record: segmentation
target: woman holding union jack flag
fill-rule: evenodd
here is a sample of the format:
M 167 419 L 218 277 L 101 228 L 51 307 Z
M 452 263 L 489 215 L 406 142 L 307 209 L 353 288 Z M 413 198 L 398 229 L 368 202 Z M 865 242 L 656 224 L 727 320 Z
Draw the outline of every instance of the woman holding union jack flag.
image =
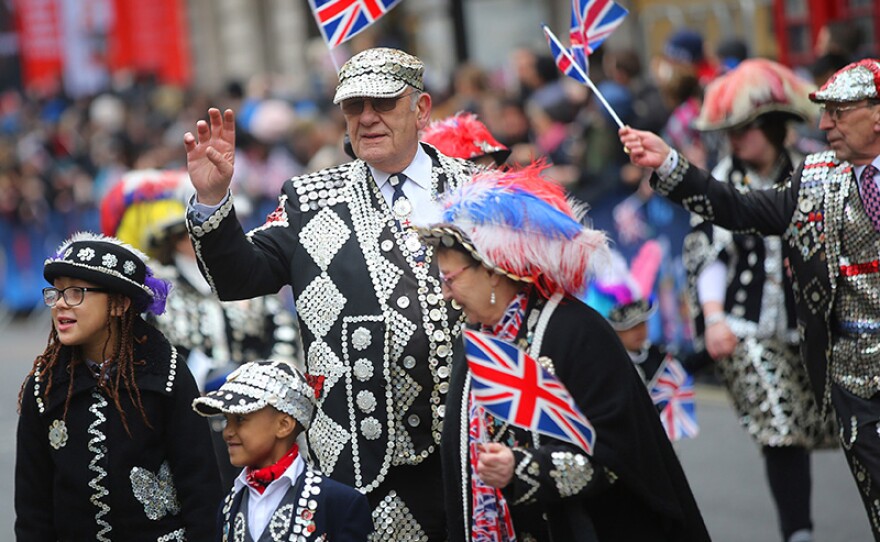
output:
M 561 187 L 541 177 L 543 165 L 535 164 L 519 170 L 482 172 L 446 198 L 443 222 L 422 229 L 422 237 L 436 245 L 444 297 L 461 306 L 470 327 L 454 358 L 442 439 L 445 492 L 450 541 L 649 540 L 701 541 L 710 539 L 687 481 L 661 425 L 651 401 L 616 334 L 603 317 L 574 297 L 584 290 L 592 262 L 607 253 L 605 234 L 582 225 L 583 210 L 566 197 Z

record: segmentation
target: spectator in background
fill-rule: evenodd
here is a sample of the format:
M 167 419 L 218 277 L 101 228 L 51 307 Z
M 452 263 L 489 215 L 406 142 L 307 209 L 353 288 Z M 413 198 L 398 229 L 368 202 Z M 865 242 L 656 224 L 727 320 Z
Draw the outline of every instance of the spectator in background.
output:
M 691 163 L 705 166 L 707 162 L 706 151 L 698 131 L 693 128 L 692 124 L 699 114 L 702 91 L 701 81 L 708 77 L 704 53 L 702 36 L 697 32 L 685 29 L 675 33 L 667 40 L 662 56 L 655 59 L 653 64 L 654 76 L 671 112 L 670 116 L 661 133 L 662 137 L 671 145 L 681 150 Z
M 696 331 L 695 348 L 707 348 L 727 388 L 741 423 L 762 451 L 767 478 L 779 519 L 783 542 L 808 542 L 812 540 L 810 450 L 835 445 L 835 424 L 824 422 L 809 387 L 809 379 L 800 353 L 792 285 L 784 267 L 781 239 L 729 231 L 701 221 L 685 239 L 685 261 L 688 271 L 688 285 Z M 733 186 L 741 193 L 784 185 L 803 156 L 787 149 L 788 123 L 816 118 L 819 109 L 806 98 L 816 87 L 798 78 L 791 70 L 767 59 L 747 60 L 709 85 L 696 127 L 701 130 L 722 132 L 729 140 L 731 151 L 712 172 L 714 178 Z
M 730 37 L 721 41 L 716 48 L 716 54 L 719 64 L 719 73 L 725 73 L 736 68 L 739 64 L 750 56 L 748 47 L 744 41 L 738 37 Z
M 864 38 L 861 28 L 853 21 L 836 20 L 825 23 L 820 29 L 816 37 L 814 52 L 818 59 L 826 55 L 839 55 L 847 59 L 847 63 L 860 59 L 864 42 Z
M 237 198 L 238 209 L 245 219 L 244 227 L 248 230 L 261 224 L 265 218 L 277 205 L 277 195 L 284 182 L 292 175 L 302 174 L 304 168 L 294 157 L 286 144 L 289 136 L 294 129 L 295 115 L 292 106 L 284 100 L 276 98 L 270 98 L 256 101 L 241 124 L 243 129 L 239 133 L 238 149 L 235 160 L 236 166 L 232 186 Z

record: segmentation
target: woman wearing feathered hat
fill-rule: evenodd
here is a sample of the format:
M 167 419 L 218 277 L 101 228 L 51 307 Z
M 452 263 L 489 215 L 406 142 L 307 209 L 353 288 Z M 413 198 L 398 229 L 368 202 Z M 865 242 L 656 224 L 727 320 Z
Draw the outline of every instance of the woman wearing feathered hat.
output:
M 704 347 L 715 361 L 743 425 L 762 450 L 768 482 L 775 502 L 784 541 L 811 541 L 809 449 L 831 445 L 836 440 L 833 424 L 823 422 L 809 387 L 809 380 L 800 356 L 794 300 L 790 280 L 784 269 L 781 239 L 727 231 L 702 221 L 685 239 L 685 255 L 691 304 L 695 318 L 697 347 Z M 750 59 L 709 85 L 696 127 L 705 131 L 722 131 L 727 137 L 731 153 L 713 170 L 714 177 L 744 192 L 783 185 L 802 158 L 786 148 L 789 123 L 814 118 L 819 110 L 807 97 L 814 88 L 786 67 L 765 59 Z
M 65 242 L 45 261 L 44 276 L 51 285 L 43 289 L 43 299 L 52 312 L 52 328 L 46 348 L 36 359 L 20 393 L 15 482 L 15 531 L 18 540 L 212 540 L 216 533 L 214 512 L 221 496 L 219 476 L 213 456 L 207 424 L 189 408 L 198 393 L 195 382 L 172 345 L 140 316 L 143 312 L 162 314 L 170 284 L 153 276 L 143 254 L 115 238 L 81 232 Z
M 605 319 L 575 298 L 585 287 L 592 259 L 606 251 L 605 235 L 582 224 L 583 210 L 566 198 L 560 187 L 540 177 L 541 164 L 514 171 L 491 170 L 475 175 L 473 181 L 448 196 L 442 222 L 424 229 L 421 235 L 436 244 L 444 297 L 461 306 L 469 325 L 523 348 L 559 379 L 595 429 L 596 441 L 591 456 L 575 446 L 493 420 L 472 398 L 471 375 L 461 350 L 456 353 L 445 412 L 442 446 L 449 540 L 629 540 L 709 540 L 691 491 L 650 400 L 623 347 Z

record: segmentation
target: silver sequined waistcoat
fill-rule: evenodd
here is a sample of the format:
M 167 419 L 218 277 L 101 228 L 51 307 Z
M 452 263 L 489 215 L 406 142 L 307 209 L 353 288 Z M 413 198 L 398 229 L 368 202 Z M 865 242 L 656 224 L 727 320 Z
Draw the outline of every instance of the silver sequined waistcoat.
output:
M 880 235 L 875 230 L 862 204 L 854 178 L 850 177 L 850 190 L 844 209 L 844 222 L 840 237 L 841 241 L 840 270 L 837 281 L 838 292 L 833 309 L 836 330 L 831 368 L 833 381 L 856 395 L 867 398 L 880 389 L 880 275 L 877 271 L 880 254 Z

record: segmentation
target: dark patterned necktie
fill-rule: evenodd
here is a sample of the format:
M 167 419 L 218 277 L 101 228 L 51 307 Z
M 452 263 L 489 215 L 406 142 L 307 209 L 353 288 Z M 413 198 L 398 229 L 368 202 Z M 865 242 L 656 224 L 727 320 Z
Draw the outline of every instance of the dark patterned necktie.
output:
M 412 227 L 411 217 L 413 212 L 413 207 L 412 203 L 403 191 L 403 186 L 408 179 L 408 177 L 402 173 L 395 173 L 390 176 L 388 181 L 393 188 L 392 203 L 391 205 L 392 213 L 397 220 L 401 230 L 404 235 L 404 244 L 407 250 L 415 259 L 418 264 L 423 264 L 425 257 L 425 251 L 418 235 Z
M 880 232 L 880 191 L 875 180 L 878 169 L 872 164 L 867 166 L 862 173 L 860 182 L 861 186 L 861 194 L 863 205 L 867 213 L 873 224 L 876 231 Z

